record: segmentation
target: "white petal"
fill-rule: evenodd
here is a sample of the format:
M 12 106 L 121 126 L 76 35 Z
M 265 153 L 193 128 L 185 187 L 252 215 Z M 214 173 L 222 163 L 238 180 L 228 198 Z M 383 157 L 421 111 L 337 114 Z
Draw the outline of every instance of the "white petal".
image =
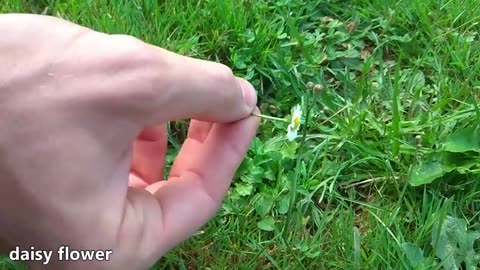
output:
M 295 140 L 295 139 L 297 136 L 297 131 L 293 130 L 294 131 L 290 130 L 289 131 L 287 134 L 287 137 L 289 141 L 291 141 Z
M 302 111 L 300 105 L 296 105 L 293 110 L 292 117 L 292 119 L 297 118 L 301 119 L 302 113 Z

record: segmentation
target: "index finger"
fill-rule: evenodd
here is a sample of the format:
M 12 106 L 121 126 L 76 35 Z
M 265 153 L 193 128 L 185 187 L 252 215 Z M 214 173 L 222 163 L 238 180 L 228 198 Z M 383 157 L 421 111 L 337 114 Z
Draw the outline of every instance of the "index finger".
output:
M 128 49 L 121 49 L 117 60 L 118 64 L 107 65 L 115 68 L 126 66 L 132 70 L 123 73 L 122 77 L 114 78 L 131 88 L 124 89 L 124 93 L 119 93 L 118 89 L 113 89 L 117 101 L 124 107 L 121 111 L 132 114 L 132 112 L 138 115 L 143 125 L 154 125 L 168 121 L 183 119 L 194 119 L 211 122 L 233 122 L 249 116 L 256 106 L 257 100 L 256 92 L 252 85 L 244 79 L 234 76 L 233 72 L 228 66 L 218 63 L 180 55 L 175 53 L 143 42 L 133 37 L 116 35 L 111 37 L 112 44 L 122 44 Z

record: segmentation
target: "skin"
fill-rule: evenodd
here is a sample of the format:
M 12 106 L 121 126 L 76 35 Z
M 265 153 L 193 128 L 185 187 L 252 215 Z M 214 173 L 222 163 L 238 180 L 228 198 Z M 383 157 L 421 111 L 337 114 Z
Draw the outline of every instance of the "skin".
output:
M 250 115 L 256 108 L 257 97 L 252 86 L 245 80 L 235 77 L 229 68 L 221 64 L 185 57 L 148 44 L 129 36 L 103 34 L 54 17 L 20 14 L 0 15 L 0 125 L 0 250 L 7 252 L 16 246 L 54 251 L 54 256 L 61 245 L 68 245 L 71 250 L 114 250 L 109 262 L 73 262 L 57 261 L 55 255 L 47 266 L 37 262 L 29 262 L 30 269 L 146 269 L 172 248 L 187 239 L 214 216 L 227 192 L 233 176 L 255 136 L 260 119 Z M 165 122 L 192 118 L 187 138 L 166 181 L 162 180 L 167 146 Z

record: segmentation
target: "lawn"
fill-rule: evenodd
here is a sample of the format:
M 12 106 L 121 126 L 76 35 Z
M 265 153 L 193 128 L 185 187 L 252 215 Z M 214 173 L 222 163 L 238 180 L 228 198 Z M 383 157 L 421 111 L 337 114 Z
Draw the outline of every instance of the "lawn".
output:
M 246 77 L 257 89 L 262 114 L 289 120 L 293 106 L 301 103 L 304 112 L 298 138 L 292 142 L 286 139 L 287 122 L 264 119 L 248 154 L 236 175 L 230 192 L 217 216 L 193 237 L 167 254 L 151 269 L 474 269 L 480 266 L 480 189 L 480 6 L 477 1 L 417 0 L 242 1 L 224 0 L 197 1 L 107 0 L 90 1 L 74 0 L 1 0 L 0 12 L 32 12 L 58 16 L 103 32 L 128 34 L 178 53 L 224 63 L 231 67 L 237 75 Z M 170 122 L 170 162 L 186 135 L 187 121 Z M 22 269 L 5 260 L 0 260 L 0 269 Z

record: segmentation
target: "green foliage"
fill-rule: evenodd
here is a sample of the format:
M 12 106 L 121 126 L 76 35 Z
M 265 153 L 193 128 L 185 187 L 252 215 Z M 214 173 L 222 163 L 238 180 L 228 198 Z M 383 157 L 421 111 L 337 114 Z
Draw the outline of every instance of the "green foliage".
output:
M 19 262 L 13 262 L 9 260 L 7 256 L 4 257 L 0 256 L 0 269 L 5 270 L 25 270 L 27 269 L 25 265 Z
M 266 217 L 257 223 L 258 228 L 265 231 L 273 231 L 274 229 L 274 221 L 273 217 Z
M 450 172 L 455 171 L 462 174 L 473 173 L 478 173 L 480 168 L 480 126 L 460 129 L 456 131 L 447 137 L 442 145 L 441 150 L 430 154 L 426 160 L 423 160 L 413 168 L 409 181 L 414 186 L 428 184 Z
M 431 233 L 431 240 L 430 244 L 434 254 L 439 261 L 433 263 L 443 267 L 446 270 L 457 270 L 462 269 L 469 270 L 478 269 L 480 266 L 480 254 L 475 247 L 475 243 L 480 237 L 480 231 L 474 230 L 468 230 L 466 220 L 446 215 L 445 219 L 438 219 L 433 225 Z M 428 268 L 430 260 L 424 256 L 424 251 L 415 244 L 406 242 L 401 245 L 410 265 L 414 269 L 424 269 Z
M 413 269 L 425 269 L 426 267 L 426 259 L 424 256 L 423 250 L 414 244 L 410 243 L 402 243 L 402 248 L 408 260 L 409 264 L 412 268 Z
M 459 153 L 463 153 L 472 151 L 480 153 L 480 126 L 472 127 L 461 129 L 457 131 L 447 138 L 444 144 L 445 151 Z
M 480 231 L 471 231 L 467 230 L 467 224 L 463 219 L 447 216 L 443 222 L 437 222 L 434 226 L 432 232 L 432 241 L 431 245 L 436 249 L 436 255 L 442 262 L 444 269 L 459 270 L 457 269 L 473 270 L 480 267 L 480 254 L 474 248 L 475 241 L 480 238 Z M 461 267 L 463 263 L 465 266 Z

